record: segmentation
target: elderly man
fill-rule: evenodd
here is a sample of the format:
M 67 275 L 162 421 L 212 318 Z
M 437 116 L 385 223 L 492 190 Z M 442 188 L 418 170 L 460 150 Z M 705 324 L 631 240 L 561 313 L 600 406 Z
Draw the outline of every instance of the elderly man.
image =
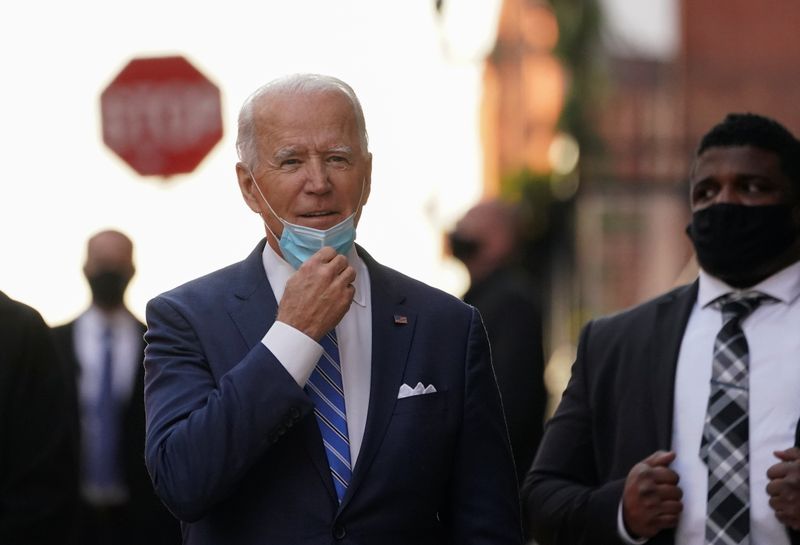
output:
M 689 545 L 720 544 L 787 545 L 800 543 L 800 455 L 796 435 L 800 406 L 800 337 L 796 334 L 800 320 L 800 143 L 775 120 L 752 114 L 731 114 L 701 140 L 690 176 L 692 219 L 688 230 L 701 268 L 698 280 L 620 314 L 592 321 L 583 330 L 571 378 L 560 405 L 549 424 L 526 484 L 528 512 L 536 538 L 543 544 L 586 545 L 637 543 Z
M 333 542 L 375 544 L 501 544 L 521 542 L 513 465 L 483 326 L 476 310 L 445 294 L 380 265 L 353 242 L 359 217 L 370 193 L 371 162 L 362 110 L 350 86 L 332 77 L 299 74 L 275 81 L 257 90 L 243 105 L 239 121 L 237 177 L 246 205 L 263 219 L 267 235 L 245 260 L 165 293 L 148 303 L 146 343 L 146 461 L 158 495 L 182 521 L 185 544 L 327 544 Z

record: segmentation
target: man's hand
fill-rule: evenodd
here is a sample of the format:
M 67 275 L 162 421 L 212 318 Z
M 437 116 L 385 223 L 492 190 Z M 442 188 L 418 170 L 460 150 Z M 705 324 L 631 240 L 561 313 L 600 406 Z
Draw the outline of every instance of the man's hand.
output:
M 675 459 L 675 452 L 656 451 L 631 469 L 626 479 L 623 495 L 623 520 L 628 531 L 633 538 L 650 538 L 663 529 L 677 526 L 682 507 L 682 491 L 678 486 L 679 476 L 667 466 Z
M 279 306 L 277 320 L 295 328 L 317 341 L 336 326 L 350 307 L 354 294 L 352 283 L 356 277 L 355 271 L 348 263 L 345 257 L 329 247 L 324 247 L 307 260 L 289 279 Z
M 800 530 L 800 449 L 795 447 L 782 451 L 775 451 L 774 455 L 781 461 L 767 469 L 767 476 L 769 480 L 766 490 L 770 497 L 769 504 L 775 512 L 777 519 L 783 524 L 795 530 Z

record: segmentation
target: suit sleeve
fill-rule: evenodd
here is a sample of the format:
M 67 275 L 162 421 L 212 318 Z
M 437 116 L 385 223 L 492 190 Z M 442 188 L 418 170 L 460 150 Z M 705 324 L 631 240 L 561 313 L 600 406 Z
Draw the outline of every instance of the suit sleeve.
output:
M 522 492 L 528 524 L 535 539 L 542 545 L 588 545 L 623 544 L 617 533 L 617 511 L 624 487 L 624 478 L 601 483 L 596 471 L 600 461 L 595 458 L 597 451 L 594 435 L 593 414 L 589 394 L 587 371 L 591 366 L 590 343 L 592 323 L 585 327 L 580 339 L 577 357 L 572 369 L 572 374 L 557 411 L 548 423 L 537 456 L 524 484 Z
M 313 410 L 310 400 L 285 369 L 262 343 L 256 343 L 243 358 L 218 380 L 213 376 L 203 349 L 203 341 L 190 322 L 171 301 L 157 297 L 148 304 L 145 360 L 146 462 L 157 493 L 175 516 L 186 521 L 196 521 L 234 490 L 259 458 L 286 433 L 291 426 Z
M 453 543 L 468 545 L 522 544 L 519 498 L 513 462 L 498 389 L 491 363 L 488 341 L 479 314 L 473 308 L 467 347 L 463 418 L 454 464 L 450 515 L 453 527 Z

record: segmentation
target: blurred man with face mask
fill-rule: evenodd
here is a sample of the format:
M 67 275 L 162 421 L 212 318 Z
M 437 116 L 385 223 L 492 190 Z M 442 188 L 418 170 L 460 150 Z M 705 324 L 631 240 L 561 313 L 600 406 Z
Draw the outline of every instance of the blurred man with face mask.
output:
M 522 480 L 530 467 L 539 444 L 547 402 L 547 394 L 543 380 L 544 362 L 542 315 L 538 289 L 533 280 L 519 264 L 519 225 L 515 208 L 509 203 L 497 199 L 480 202 L 468 210 L 449 235 L 451 253 L 464 264 L 470 276 L 470 285 L 462 299 L 479 310 L 486 326 L 510 437 L 518 479 Z
M 126 289 L 135 272 L 132 241 L 120 231 L 104 230 L 89 238 L 83 271 L 91 291 L 92 305 L 74 321 L 53 329 L 56 341 L 74 381 L 78 444 L 80 455 L 80 480 L 81 502 L 76 528 L 75 542 L 84 545 L 111 545 L 148 543 L 161 544 L 180 543 L 178 522 L 161 506 L 153 491 L 143 461 L 144 435 L 143 380 L 144 325 L 125 307 L 124 298 Z
M 526 481 L 527 509 L 534 534 L 542 544 L 601 544 L 640 543 L 690 545 L 721 544 L 798 545 L 800 535 L 800 449 L 798 443 L 800 411 L 800 221 L 800 142 L 779 122 L 756 114 L 730 114 L 701 139 L 690 174 L 691 223 L 687 229 L 701 268 L 697 280 L 629 310 L 589 322 L 583 329 L 571 378 L 558 409 L 548 425 L 539 452 Z

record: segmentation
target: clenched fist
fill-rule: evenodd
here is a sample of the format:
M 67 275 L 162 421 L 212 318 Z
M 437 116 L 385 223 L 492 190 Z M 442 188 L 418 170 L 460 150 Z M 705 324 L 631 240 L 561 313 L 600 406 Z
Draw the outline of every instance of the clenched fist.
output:
M 634 538 L 650 538 L 663 529 L 676 527 L 682 509 L 682 491 L 678 486 L 679 476 L 668 466 L 675 458 L 675 452 L 656 451 L 631 469 L 626 479 L 623 495 L 623 519 L 626 527 Z
M 767 474 L 769 481 L 766 490 L 770 497 L 769 504 L 775 512 L 776 518 L 783 524 L 795 530 L 800 530 L 800 449 L 795 447 L 782 451 L 774 451 L 775 455 L 780 461 L 768 469 Z

